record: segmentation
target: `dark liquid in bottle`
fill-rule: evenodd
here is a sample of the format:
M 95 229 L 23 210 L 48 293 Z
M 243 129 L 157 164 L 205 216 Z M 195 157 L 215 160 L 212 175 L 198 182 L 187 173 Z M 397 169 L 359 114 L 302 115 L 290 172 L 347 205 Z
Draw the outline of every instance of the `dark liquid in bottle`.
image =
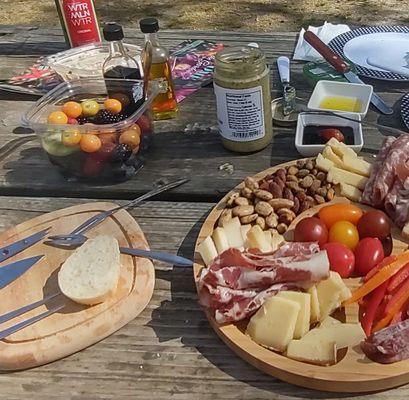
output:
M 144 102 L 142 77 L 139 69 L 120 66 L 116 66 L 104 73 L 104 78 L 123 79 L 134 79 L 141 80 L 140 82 L 112 81 L 106 80 L 106 86 L 109 97 L 120 100 L 124 108 L 124 113 L 128 116 L 134 113 Z

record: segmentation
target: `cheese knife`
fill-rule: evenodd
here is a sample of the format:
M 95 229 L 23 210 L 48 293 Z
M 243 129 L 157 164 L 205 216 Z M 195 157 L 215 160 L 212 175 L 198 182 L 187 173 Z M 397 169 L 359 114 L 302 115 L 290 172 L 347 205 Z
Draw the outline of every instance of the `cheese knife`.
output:
M 288 57 L 284 56 L 280 56 L 277 60 L 277 65 L 280 78 L 283 88 L 283 114 L 286 116 L 290 115 L 294 110 L 295 102 L 296 92 L 294 87 L 290 85 L 290 61 Z
M 347 80 L 352 83 L 357 83 L 362 84 L 364 83 L 355 73 L 351 71 L 350 65 L 347 63 L 339 56 L 326 44 L 316 35 L 310 31 L 306 31 L 304 34 L 304 39 L 316 50 L 322 55 L 327 62 L 335 68 L 338 72 L 342 73 Z M 371 102 L 381 113 L 386 114 L 393 114 L 393 109 L 386 104 L 376 93 L 372 93 Z
M 0 267 L 0 290 L 18 278 L 28 270 L 34 265 L 42 258 L 45 256 L 40 255 L 13 262 L 8 264 Z

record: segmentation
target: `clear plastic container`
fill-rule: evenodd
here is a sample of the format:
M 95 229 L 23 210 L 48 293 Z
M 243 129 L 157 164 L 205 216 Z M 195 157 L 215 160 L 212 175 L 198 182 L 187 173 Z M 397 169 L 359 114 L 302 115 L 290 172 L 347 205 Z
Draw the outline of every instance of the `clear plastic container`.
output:
M 109 183 L 121 181 L 131 178 L 142 166 L 149 148 L 153 132 L 153 123 L 150 112 L 150 106 L 158 91 L 158 85 L 154 82 L 150 83 L 148 98 L 138 107 L 129 108 L 125 105 L 122 113 L 116 115 L 115 119 L 122 115 L 123 121 L 101 124 L 107 121 L 107 117 L 101 113 L 94 117 L 81 117 L 77 118 L 82 124 L 54 124 L 48 123 L 48 116 L 55 111 L 61 111 L 64 104 L 69 101 L 82 102 L 88 100 L 96 101 L 102 111 L 104 102 L 107 98 L 107 87 L 116 87 L 124 93 L 138 94 L 143 88 L 143 80 L 137 80 L 88 78 L 64 82 L 37 101 L 26 113 L 22 119 L 23 125 L 32 129 L 39 136 L 42 147 L 47 154 L 51 162 L 58 167 L 64 175 L 104 183 Z

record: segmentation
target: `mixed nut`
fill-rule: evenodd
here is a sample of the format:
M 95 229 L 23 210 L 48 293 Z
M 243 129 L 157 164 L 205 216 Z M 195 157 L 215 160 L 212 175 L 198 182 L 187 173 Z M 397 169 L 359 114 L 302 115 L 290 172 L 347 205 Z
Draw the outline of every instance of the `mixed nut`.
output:
M 257 224 L 264 230 L 269 230 L 283 234 L 297 215 L 318 204 L 324 203 L 333 199 L 335 195 L 333 185 L 327 181 L 327 173 L 316 168 L 315 161 L 311 160 L 299 160 L 295 163 L 285 168 L 280 168 L 272 174 L 266 176 L 259 181 L 251 177 L 247 177 L 244 182 L 244 187 L 230 195 L 226 203 L 227 208 L 220 215 L 217 225 L 222 226 L 234 217 L 239 217 L 241 224 Z

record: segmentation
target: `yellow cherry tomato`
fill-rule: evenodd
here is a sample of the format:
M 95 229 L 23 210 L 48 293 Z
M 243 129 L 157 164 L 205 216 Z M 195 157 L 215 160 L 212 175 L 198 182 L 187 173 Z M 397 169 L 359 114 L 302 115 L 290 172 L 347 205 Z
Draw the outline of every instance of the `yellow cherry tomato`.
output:
M 318 213 L 319 218 L 324 222 L 328 229 L 330 229 L 332 225 L 338 221 L 348 221 L 356 225 L 363 214 L 363 210 L 354 205 L 350 204 L 344 204 L 340 203 L 337 204 L 326 206 L 320 209 Z
M 62 106 L 62 110 L 67 116 L 71 118 L 75 118 L 79 117 L 82 113 L 82 105 L 74 101 L 68 101 Z
M 60 111 L 55 111 L 51 113 L 50 113 L 48 117 L 48 123 L 53 124 L 67 124 L 68 120 L 68 118 L 66 114 L 64 112 Z
M 133 149 L 140 145 L 140 135 L 137 130 L 133 129 L 129 129 L 125 131 L 120 135 L 119 142 L 121 144 L 126 144 L 128 145 Z
M 354 250 L 357 245 L 359 241 L 359 234 L 357 229 L 355 225 L 348 221 L 338 221 L 332 225 L 329 231 L 329 238 L 328 242 L 335 242 L 343 244 L 352 250 Z
M 139 125 L 137 124 L 132 125 L 129 129 L 134 130 L 139 134 L 137 135 L 141 135 L 141 129 Z
M 76 129 L 69 129 L 71 130 L 64 131 L 62 134 L 62 143 L 67 146 L 76 146 L 80 141 L 82 136 L 80 131 Z
M 89 134 L 83 134 L 80 141 L 80 147 L 84 152 L 91 153 L 98 151 L 102 145 L 101 141 L 97 135 Z
M 104 101 L 104 105 L 105 109 L 113 113 L 113 114 L 117 114 L 121 112 L 122 108 L 122 103 L 118 100 L 113 98 L 109 98 Z

